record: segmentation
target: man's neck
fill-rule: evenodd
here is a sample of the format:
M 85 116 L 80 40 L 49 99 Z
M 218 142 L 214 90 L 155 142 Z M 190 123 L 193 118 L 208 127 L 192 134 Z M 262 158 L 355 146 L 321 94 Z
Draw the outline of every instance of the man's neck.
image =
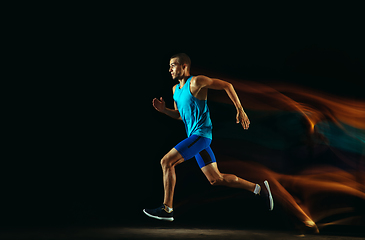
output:
M 178 79 L 179 83 L 180 83 L 180 87 L 183 87 L 185 84 L 187 80 L 190 76 L 190 74 L 186 76 L 184 76 L 180 79 Z

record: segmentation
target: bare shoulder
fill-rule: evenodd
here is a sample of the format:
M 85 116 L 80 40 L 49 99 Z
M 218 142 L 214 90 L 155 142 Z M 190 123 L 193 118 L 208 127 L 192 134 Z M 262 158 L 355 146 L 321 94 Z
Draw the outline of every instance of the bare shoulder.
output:
M 192 78 L 192 82 L 193 80 L 198 81 L 203 81 L 211 78 L 208 77 L 203 75 L 198 75 Z
M 179 84 L 175 84 L 172 88 L 173 94 L 175 92 L 176 86 Z
M 206 76 L 202 75 L 198 75 L 194 77 L 190 80 L 193 81 L 194 81 L 195 84 L 200 84 L 198 85 L 205 83 L 205 82 L 210 80 L 210 78 Z
M 193 77 L 191 81 L 193 85 L 197 86 L 202 87 L 206 86 L 211 80 L 212 79 L 208 77 L 203 75 L 198 75 L 194 77 Z

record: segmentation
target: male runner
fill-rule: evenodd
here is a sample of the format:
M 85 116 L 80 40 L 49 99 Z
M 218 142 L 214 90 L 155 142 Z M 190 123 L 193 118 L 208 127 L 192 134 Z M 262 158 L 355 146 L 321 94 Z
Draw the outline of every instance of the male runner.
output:
M 248 130 L 250 122 L 233 87 L 233 85 L 225 81 L 204 76 L 190 76 L 190 70 L 191 62 L 189 57 L 184 52 L 171 57 L 169 71 L 173 79 L 180 82 L 172 88 L 174 103 L 174 109 L 165 108 L 165 103 L 163 99 L 153 99 L 153 105 L 156 110 L 173 118 L 182 120 L 184 122 L 188 138 L 182 141 L 169 151 L 161 160 L 161 164 L 163 172 L 164 194 L 164 202 L 160 207 L 153 209 L 142 209 L 147 216 L 160 220 L 173 221 L 173 198 L 175 185 L 176 181 L 175 166 L 194 157 L 202 171 L 212 185 L 222 185 L 235 188 L 243 188 L 256 194 L 260 194 L 261 186 L 238 177 L 232 174 L 228 174 L 222 173 L 218 170 L 216 160 L 210 145 L 212 138 L 212 124 L 209 111 L 207 104 L 207 97 L 208 89 L 225 90 L 237 109 L 236 123 L 241 123 L 244 129 Z M 263 195 L 268 203 L 270 212 L 273 208 L 273 199 L 268 182 L 264 181 Z

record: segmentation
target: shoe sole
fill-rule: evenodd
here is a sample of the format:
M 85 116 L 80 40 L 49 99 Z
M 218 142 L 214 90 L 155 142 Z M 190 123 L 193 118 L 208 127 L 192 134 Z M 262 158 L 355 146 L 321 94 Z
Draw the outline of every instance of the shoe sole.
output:
M 269 185 L 268 181 L 266 180 L 265 179 L 264 184 L 268 192 L 269 196 L 269 204 L 270 202 L 269 210 L 272 211 L 274 207 L 274 203 L 271 191 Z
M 146 212 L 144 208 L 143 211 L 148 217 L 149 217 L 160 220 L 169 221 L 171 222 L 175 220 L 174 219 L 173 217 L 161 217 L 152 215 Z

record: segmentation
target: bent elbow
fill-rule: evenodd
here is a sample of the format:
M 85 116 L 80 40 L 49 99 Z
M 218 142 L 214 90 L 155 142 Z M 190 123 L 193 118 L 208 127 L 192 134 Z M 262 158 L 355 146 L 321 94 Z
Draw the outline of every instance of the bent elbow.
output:
M 224 90 L 227 90 L 225 91 L 229 90 L 234 89 L 232 84 L 228 82 L 227 82 L 225 86 L 224 85 Z

